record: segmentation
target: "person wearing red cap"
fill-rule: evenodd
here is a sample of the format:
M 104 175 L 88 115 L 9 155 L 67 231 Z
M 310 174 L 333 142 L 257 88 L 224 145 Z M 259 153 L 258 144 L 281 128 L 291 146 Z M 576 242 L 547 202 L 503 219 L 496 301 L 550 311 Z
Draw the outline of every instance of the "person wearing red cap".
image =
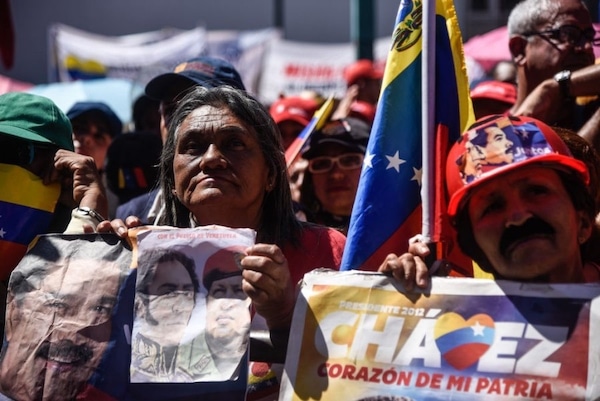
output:
M 491 116 L 478 121 L 458 140 L 449 153 L 446 169 L 446 181 L 450 199 L 447 212 L 457 232 L 458 243 L 462 251 L 471 258 L 484 270 L 499 278 L 534 282 L 565 283 L 600 282 L 600 266 L 589 259 L 587 249 L 595 227 L 594 222 L 596 211 L 594 199 L 588 189 L 589 173 L 585 163 L 572 157 L 567 146 L 552 128 L 538 120 L 526 117 Z M 512 143 L 512 160 L 490 165 L 476 177 L 467 177 L 464 173 L 461 160 L 467 153 L 467 145 L 476 134 L 490 128 L 503 130 Z M 429 253 L 421 246 L 412 246 L 409 253 L 397 258 L 388 258 L 379 271 L 392 271 L 395 277 L 404 280 L 407 272 L 416 280 L 418 286 L 426 286 L 427 270 L 422 258 Z
M 277 125 L 280 131 L 284 149 L 287 149 L 295 139 L 308 124 L 319 106 L 316 100 L 299 96 L 290 96 L 286 97 L 282 97 L 271 104 L 269 112 L 271 116 Z
M 206 306 L 206 326 L 205 337 L 207 346 L 215 366 L 213 374 L 217 375 L 219 380 L 227 380 L 236 376 L 236 372 L 248 347 L 248 338 L 250 327 L 249 299 L 242 289 L 242 271 L 241 260 L 244 255 L 244 249 L 239 247 L 232 247 L 217 251 L 206 260 L 203 273 L 203 286 L 207 289 Z
M 356 101 L 362 101 L 372 105 L 376 105 L 378 100 L 381 88 L 383 75 L 383 70 L 380 68 L 370 60 L 366 59 L 360 59 L 345 68 L 343 76 L 349 89 L 354 86 L 357 88 Z
M 514 104 L 516 100 L 516 86 L 511 83 L 503 82 L 492 80 L 487 80 L 479 83 L 473 87 L 470 92 L 470 96 L 472 100 L 474 110 L 475 118 L 478 119 L 488 115 L 505 114 Z
M 282 97 L 273 103 L 270 107 L 269 112 L 279 129 L 284 149 L 287 149 L 309 123 L 319 106 L 317 100 L 311 97 L 301 96 L 289 96 L 287 97 Z M 297 204 L 300 200 L 300 189 L 304 180 L 305 171 L 308 163 L 305 159 L 299 158 L 288 168 L 290 179 L 290 188 L 292 192 L 292 198 Z M 299 209 L 298 214 L 299 218 L 305 220 L 304 212 Z

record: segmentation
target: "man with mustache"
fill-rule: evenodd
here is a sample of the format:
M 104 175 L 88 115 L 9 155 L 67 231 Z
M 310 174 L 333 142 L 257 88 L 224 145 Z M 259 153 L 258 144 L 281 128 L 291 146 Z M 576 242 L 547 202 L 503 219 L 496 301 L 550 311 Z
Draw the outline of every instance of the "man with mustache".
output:
M 13 399 L 24 400 L 73 400 L 86 389 L 86 384 L 98 366 L 111 336 L 111 315 L 116 302 L 120 282 L 127 272 L 129 263 L 118 259 L 119 255 L 107 254 L 105 259 L 98 259 L 98 248 L 93 246 L 95 242 L 82 241 L 76 254 L 53 262 L 39 257 L 34 254 L 26 257 L 10 278 L 6 328 L 6 344 L 3 350 L 0 372 L 1 391 Z M 56 251 L 56 247 L 48 248 L 46 255 Z
M 496 278 L 535 282 L 560 283 L 575 283 L 600 281 L 600 267 L 586 258 L 588 244 L 594 228 L 596 209 L 592 195 L 588 189 L 589 173 L 584 163 L 572 157 L 566 145 L 552 129 L 541 121 L 526 117 L 494 116 L 477 121 L 450 150 L 446 170 L 446 182 L 449 195 L 448 215 L 457 232 L 458 243 L 463 252 Z M 470 182 L 466 182 L 461 176 L 460 166 L 455 161 L 465 153 L 465 140 L 475 132 L 484 130 L 500 125 L 512 137 L 514 157 L 512 163 L 492 166 Z M 423 259 L 429 252 L 425 243 L 411 244 L 410 252 L 400 256 L 390 255 L 382 265 L 379 271 L 390 272 L 401 281 L 411 281 L 421 287 L 427 286 L 427 268 Z

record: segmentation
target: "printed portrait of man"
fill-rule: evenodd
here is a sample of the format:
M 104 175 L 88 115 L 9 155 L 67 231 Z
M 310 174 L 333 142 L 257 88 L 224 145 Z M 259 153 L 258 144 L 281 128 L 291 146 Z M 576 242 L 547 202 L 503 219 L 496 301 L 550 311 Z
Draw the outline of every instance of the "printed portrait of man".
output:
M 204 270 L 203 283 L 208 292 L 206 303 L 207 310 L 206 325 L 206 341 L 217 368 L 220 372 L 230 377 L 234 372 L 239 364 L 242 356 L 246 352 L 250 322 L 249 307 L 250 301 L 242 289 L 242 270 L 239 262 L 243 254 L 233 249 L 224 249 L 217 252 L 207 259 Z
M 117 247 L 99 241 L 77 240 L 61 240 L 50 236 L 41 238 L 34 249 L 35 253 L 28 254 L 13 273 L 10 280 L 6 320 L 6 341 L 0 368 L 0 382 L 3 393 L 15 399 L 36 400 L 72 400 L 82 391 L 99 363 L 107 346 L 112 330 L 111 318 L 120 285 L 129 270 L 130 254 Z
M 457 160 L 464 182 L 469 183 L 475 178 L 479 177 L 485 171 L 487 166 L 496 166 L 513 163 L 515 157 L 514 150 L 515 141 L 498 125 L 490 125 L 471 130 L 463 135 L 465 141 L 465 152 Z M 512 137 L 515 134 L 511 132 Z
M 189 368 L 192 376 L 199 381 L 219 381 L 235 379 L 240 365 L 247 350 L 249 338 L 250 322 L 250 315 L 249 310 L 250 300 L 242 290 L 242 270 L 240 261 L 243 256 L 243 247 L 230 247 L 218 251 L 208 257 L 204 266 L 202 283 L 207 292 L 206 303 L 206 327 L 204 335 L 204 341 L 197 341 L 184 351 L 189 355 Z
M 132 341 L 132 362 L 131 375 L 132 381 L 185 381 L 189 379 L 187 374 L 181 371 L 178 366 L 178 350 L 194 308 L 196 296 L 199 290 L 199 283 L 195 270 L 195 263 L 190 257 L 179 251 L 165 248 L 154 248 L 141 253 L 138 262 L 138 273 L 136 285 L 135 317 L 136 334 Z

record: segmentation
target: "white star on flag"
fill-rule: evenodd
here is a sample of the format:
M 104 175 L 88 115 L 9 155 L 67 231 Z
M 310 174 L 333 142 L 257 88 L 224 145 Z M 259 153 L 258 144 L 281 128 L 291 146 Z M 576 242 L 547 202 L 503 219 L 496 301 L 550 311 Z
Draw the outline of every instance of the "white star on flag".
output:
M 373 159 L 375 155 L 368 152 L 367 152 L 364 158 L 363 165 L 370 168 L 373 168 L 372 163 L 372 159 Z
M 473 331 L 474 336 L 484 336 L 484 332 L 485 326 L 484 326 L 479 323 L 479 321 L 476 321 L 475 325 L 471 326 L 471 328 Z
M 413 167 L 414 175 L 411 179 L 412 180 L 417 181 L 418 185 L 421 186 L 422 184 L 422 169 L 417 169 Z
M 0 228 L 0 238 L 4 238 L 4 236 L 6 233 L 3 228 Z
M 393 156 L 386 156 L 389 162 L 388 167 L 387 165 L 386 170 L 392 168 L 394 168 L 398 173 L 400 169 L 400 165 L 406 162 L 405 160 L 399 158 L 399 153 L 397 150 Z

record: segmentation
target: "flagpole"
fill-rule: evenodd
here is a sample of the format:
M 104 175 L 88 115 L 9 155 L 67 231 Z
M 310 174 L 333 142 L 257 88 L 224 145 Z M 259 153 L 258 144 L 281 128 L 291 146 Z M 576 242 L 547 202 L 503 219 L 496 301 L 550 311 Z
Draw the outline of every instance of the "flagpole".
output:
M 423 9 L 422 66 L 422 113 L 421 117 L 422 125 L 422 183 L 421 190 L 422 212 L 422 233 L 424 243 L 431 243 L 434 212 L 435 187 L 434 182 L 434 149 L 435 143 L 434 139 L 435 97 L 435 68 L 436 64 L 435 41 L 435 34 L 436 0 L 424 0 L 422 4 Z

